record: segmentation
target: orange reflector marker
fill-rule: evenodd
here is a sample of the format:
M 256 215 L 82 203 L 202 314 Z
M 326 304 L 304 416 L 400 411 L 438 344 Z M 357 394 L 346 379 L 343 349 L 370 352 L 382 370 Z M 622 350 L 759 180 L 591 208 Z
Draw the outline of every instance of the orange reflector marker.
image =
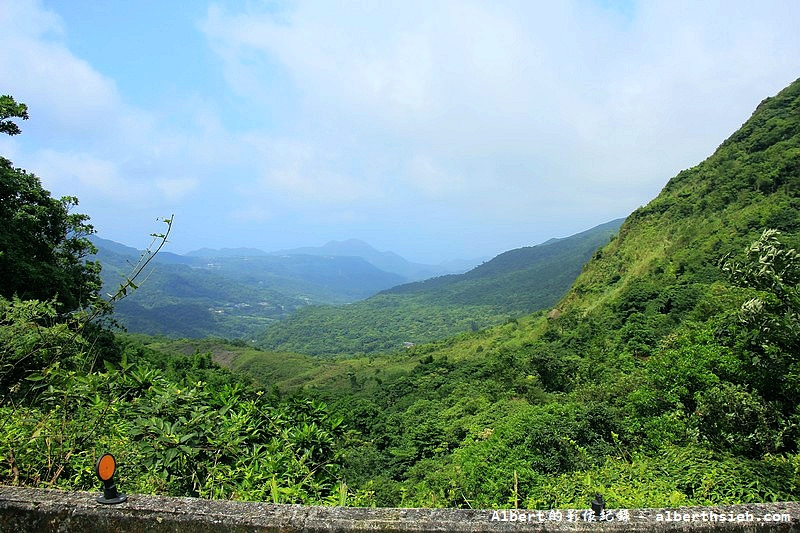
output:
M 98 502 L 104 504 L 117 504 L 127 501 L 127 495 L 118 493 L 113 478 L 116 468 L 116 462 L 113 455 L 107 453 L 100 457 L 96 465 L 96 473 L 98 477 L 103 483 L 103 494 L 97 498 Z
M 99 460 L 97 464 L 97 474 L 101 481 L 106 481 L 110 480 L 113 476 L 115 472 L 116 468 L 116 463 L 113 455 L 109 454 L 104 454 Z

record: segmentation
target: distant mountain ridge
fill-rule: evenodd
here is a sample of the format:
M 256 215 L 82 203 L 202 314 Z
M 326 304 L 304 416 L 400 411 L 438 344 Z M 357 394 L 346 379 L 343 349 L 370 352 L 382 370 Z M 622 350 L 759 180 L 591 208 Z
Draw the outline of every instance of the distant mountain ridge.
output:
M 415 281 L 447 274 L 465 272 L 477 264 L 480 260 L 465 260 L 461 259 L 451 260 L 438 265 L 434 265 L 411 262 L 391 251 L 379 251 L 364 241 L 354 238 L 341 241 L 332 240 L 321 246 L 308 246 L 267 252 L 261 249 L 244 247 L 215 249 L 209 248 L 202 248 L 185 253 L 186 257 L 209 258 L 252 257 L 273 256 L 289 256 L 304 255 L 322 257 L 360 257 L 381 270 L 401 276 L 407 281 Z
M 140 288 L 117 305 L 115 316 L 120 323 L 135 332 L 186 337 L 221 336 L 231 338 L 251 338 L 271 322 L 284 318 L 298 309 L 311 304 L 341 304 L 362 299 L 407 280 L 399 275 L 381 270 L 359 257 L 295 255 L 286 257 L 269 255 L 201 257 L 160 252 L 154 259 Z M 142 251 L 92 235 L 92 240 L 98 248 L 97 258 L 103 266 L 104 292 L 114 292 L 140 258 Z
M 425 342 L 498 323 L 511 317 L 550 307 L 562 297 L 580 272 L 583 265 L 597 249 L 606 244 L 615 235 L 624 219 L 617 219 L 572 236 L 506 252 L 464 274 L 442 276 L 422 281 L 395 286 L 367 299 L 341 307 L 312 307 L 304 309 L 283 321 L 269 326 L 259 342 L 263 348 L 317 355 L 383 351 L 395 349 L 407 343 Z
M 253 248 L 198 249 L 183 255 L 160 251 L 151 264 L 153 268 L 140 288 L 117 305 L 116 318 L 132 332 L 197 338 L 210 335 L 231 338 L 264 339 L 264 329 L 311 305 L 339 305 L 353 302 L 345 312 L 378 315 L 397 312 L 396 318 L 384 320 L 384 327 L 409 318 L 400 300 L 407 299 L 417 316 L 413 320 L 423 324 L 418 334 L 406 335 L 402 327 L 395 328 L 390 336 L 402 335 L 416 342 L 426 339 L 494 323 L 506 316 L 545 307 L 560 296 L 579 271 L 581 265 L 602 242 L 589 242 L 594 238 L 606 242 L 618 224 L 614 221 L 575 236 L 504 253 L 465 274 L 443 274 L 441 267 L 413 263 L 392 252 L 380 252 L 360 240 L 332 241 L 321 247 L 306 247 L 269 253 Z M 93 242 L 98 246 L 105 292 L 114 292 L 142 254 L 140 250 L 92 235 Z M 340 315 L 338 329 L 358 329 L 364 317 L 351 321 Z M 384 350 L 392 345 L 384 333 L 373 340 Z M 578 255 L 573 247 L 587 235 L 592 235 Z M 326 342 L 327 331 L 314 332 L 313 342 Z M 418 276 L 435 276 L 423 282 L 412 283 Z M 362 305 L 359 301 L 374 295 L 376 299 Z M 317 311 L 312 311 L 298 320 L 302 322 Z M 541 268 L 548 261 L 557 267 Z
M 388 251 L 380 252 L 367 243 L 358 239 L 349 239 L 342 241 L 331 241 L 320 247 L 304 247 L 274 252 L 270 255 L 294 255 L 337 256 L 355 256 L 363 258 L 378 268 L 385 271 L 395 273 L 404 277 L 409 281 L 415 281 L 445 274 L 459 272 L 458 267 L 454 270 L 445 265 L 430 265 L 411 262 L 393 252 Z

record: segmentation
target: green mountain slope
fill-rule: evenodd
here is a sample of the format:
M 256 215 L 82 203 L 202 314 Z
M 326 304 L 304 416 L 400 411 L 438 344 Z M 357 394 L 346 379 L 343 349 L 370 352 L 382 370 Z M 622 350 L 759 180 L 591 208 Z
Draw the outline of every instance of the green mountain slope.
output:
M 504 253 L 462 275 L 451 275 L 399 286 L 386 290 L 383 294 L 421 295 L 426 302 L 443 304 L 489 305 L 507 313 L 520 314 L 551 306 L 560 298 L 579 274 L 584 264 L 598 248 L 606 244 L 617 232 L 624 219 L 617 219 L 564 239 L 553 239 L 541 245 L 516 249 Z
M 559 307 L 563 314 L 557 323 L 564 324 L 594 313 L 621 321 L 635 319 L 642 315 L 659 316 L 660 325 L 650 324 L 655 341 L 687 317 L 702 319 L 711 311 L 697 308 L 711 289 L 725 279 L 719 262 L 728 255 L 738 253 L 755 240 L 766 227 L 781 230 L 790 244 L 795 244 L 800 221 L 800 83 L 795 82 L 777 96 L 763 101 L 749 120 L 705 161 L 691 169 L 682 171 L 667 184 L 656 199 L 631 214 L 621 228 L 617 239 L 606 247 L 588 266 Z
M 800 79 L 775 96 L 762 102 L 749 120 L 704 162 L 673 177 L 656 199 L 627 217 L 616 239 L 596 253 L 567 294 L 550 313 L 526 316 L 516 321 L 383 357 L 350 357 L 300 369 L 302 382 L 333 402 L 349 426 L 361 435 L 351 443 L 345 467 L 350 485 L 375 491 L 377 504 L 473 507 L 583 508 L 600 491 L 611 508 L 797 500 L 800 496 L 800 245 Z M 283 386 L 289 379 L 269 370 L 276 358 L 243 352 L 240 367 L 270 385 Z
M 363 301 L 339 307 L 311 307 L 267 328 L 259 343 L 263 348 L 320 355 L 385 351 L 402 347 L 406 343 L 425 342 L 498 323 L 509 318 L 552 306 L 564 293 L 580 272 L 582 266 L 600 246 L 605 245 L 614 234 L 623 220 L 615 220 L 570 237 L 550 241 L 545 244 L 506 252 L 464 274 L 443 276 L 425 281 L 397 286 Z

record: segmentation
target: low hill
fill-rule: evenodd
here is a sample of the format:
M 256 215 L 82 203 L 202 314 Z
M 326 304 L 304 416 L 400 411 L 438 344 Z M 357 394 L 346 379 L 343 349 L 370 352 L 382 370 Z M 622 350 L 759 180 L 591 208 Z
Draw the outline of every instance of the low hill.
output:
M 464 274 L 443 276 L 420 282 L 396 286 L 366 300 L 339 307 L 312 307 L 304 309 L 285 320 L 269 326 L 259 342 L 264 349 L 285 350 L 318 355 L 385 351 L 403 347 L 405 343 L 419 343 L 447 337 L 463 331 L 474 330 L 517 316 L 554 305 L 579 274 L 582 266 L 598 248 L 607 243 L 622 223 L 621 219 L 606 223 L 581 233 L 562 239 L 552 240 L 545 244 L 506 252 Z

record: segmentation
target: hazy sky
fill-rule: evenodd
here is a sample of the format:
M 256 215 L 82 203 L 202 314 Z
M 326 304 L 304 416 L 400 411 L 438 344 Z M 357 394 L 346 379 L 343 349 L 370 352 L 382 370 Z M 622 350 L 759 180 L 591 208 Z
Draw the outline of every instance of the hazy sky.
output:
M 800 77 L 799 1 L 456 1 L 194 1 L 0 0 L 0 91 L 28 104 L 30 115 L 21 136 L 0 138 L 0 154 L 38 175 L 53 194 L 79 196 L 79 211 L 90 215 L 101 236 L 143 248 L 160 225 L 154 219 L 175 213 L 175 229 L 169 250 L 180 253 L 201 247 L 249 246 L 272 250 L 356 237 L 419 262 L 478 257 L 575 233 L 629 213 L 653 198 L 674 174 L 703 160 L 747 119 L 758 103 Z

